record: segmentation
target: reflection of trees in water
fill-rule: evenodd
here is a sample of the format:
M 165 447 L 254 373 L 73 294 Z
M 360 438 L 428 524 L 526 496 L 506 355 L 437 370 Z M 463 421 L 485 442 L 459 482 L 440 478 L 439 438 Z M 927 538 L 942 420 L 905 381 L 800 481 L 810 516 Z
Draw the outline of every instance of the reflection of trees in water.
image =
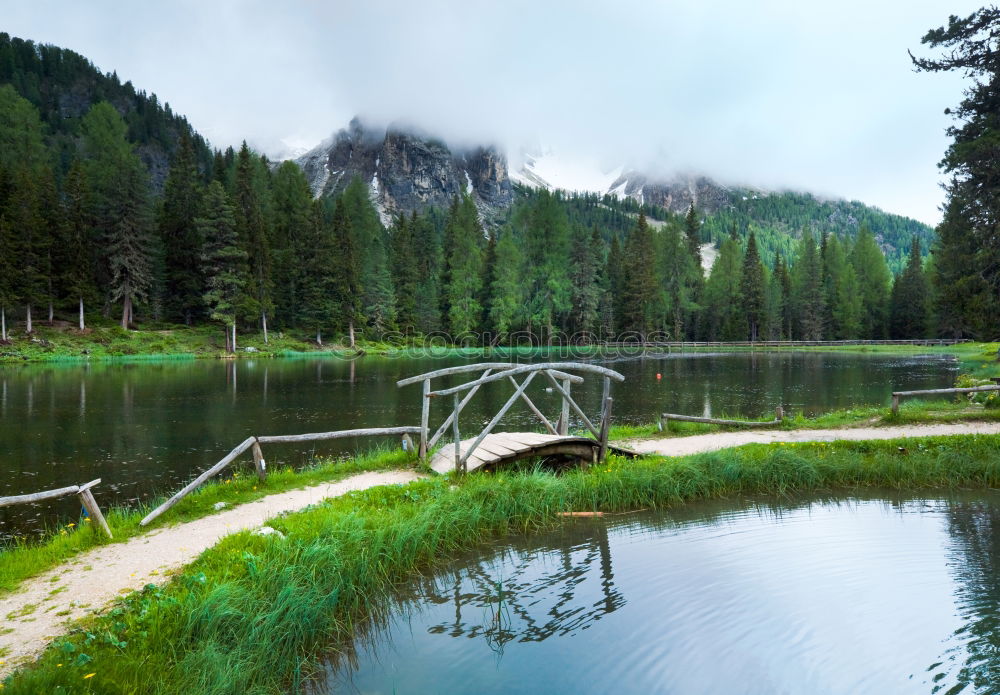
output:
M 948 513 L 948 526 L 952 541 L 948 560 L 956 583 L 955 600 L 963 625 L 953 633 L 951 641 L 956 643 L 945 651 L 940 661 L 927 668 L 933 687 L 931 692 L 958 693 L 971 685 L 976 693 L 1000 693 L 1000 506 L 993 499 L 951 503 Z
M 439 605 L 451 603 L 454 607 L 454 619 L 430 627 L 429 632 L 454 637 L 483 638 L 498 652 L 510 641 L 539 642 L 554 636 L 565 636 L 587 628 L 606 615 L 625 605 L 625 599 L 615 587 L 607 525 L 597 524 L 590 527 L 594 533 L 582 542 L 559 549 L 527 550 L 511 548 L 495 559 L 479 561 L 449 576 L 421 583 L 413 593 L 423 601 Z M 600 578 L 599 588 L 584 585 L 588 578 Z M 541 560 L 542 555 L 555 561 L 551 565 Z

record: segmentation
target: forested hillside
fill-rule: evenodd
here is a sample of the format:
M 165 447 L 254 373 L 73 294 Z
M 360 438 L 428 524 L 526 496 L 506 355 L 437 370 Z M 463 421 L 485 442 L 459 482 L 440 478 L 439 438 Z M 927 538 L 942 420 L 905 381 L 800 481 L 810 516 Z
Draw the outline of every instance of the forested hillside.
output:
M 225 329 L 227 349 L 235 349 L 239 330 L 283 330 L 324 340 L 378 339 L 393 331 L 416 337 L 444 331 L 450 341 L 505 342 L 527 333 L 535 340 L 612 338 L 627 333 L 685 339 L 922 337 L 933 330 L 923 258 L 928 230 L 920 225 L 855 203 L 825 203 L 792 193 L 738 201 L 713 216 L 692 209 L 684 216 L 606 196 L 569 196 L 521 187 L 505 214 L 486 227 L 470 195 L 455 195 L 447 209 L 429 207 L 383 225 L 366 182 L 356 178 L 336 196 L 315 198 L 304 173 L 294 161 L 275 166 L 245 145 L 239 150 L 212 151 L 181 117 L 113 75 L 103 75 L 77 53 L 0 37 L 0 147 L 0 341 L 30 331 L 39 319 L 73 318 L 78 331 L 86 332 L 88 317 L 117 315 L 124 329 L 141 322 L 172 326 L 213 323 Z M 708 277 L 700 270 L 699 248 L 707 241 L 718 245 L 718 257 Z M 894 284 L 890 266 L 902 271 Z

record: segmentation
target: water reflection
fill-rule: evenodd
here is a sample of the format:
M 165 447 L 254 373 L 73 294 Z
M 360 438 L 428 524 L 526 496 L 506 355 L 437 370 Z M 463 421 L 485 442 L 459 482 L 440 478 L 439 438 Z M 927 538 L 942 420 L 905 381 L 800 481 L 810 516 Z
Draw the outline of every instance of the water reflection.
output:
M 423 578 L 402 590 L 392 611 L 366 627 L 344 657 L 331 658 L 309 690 L 319 693 L 535 693 L 540 692 L 621 693 L 1000 693 L 1000 493 L 955 493 L 943 499 L 814 499 L 797 502 L 705 502 L 658 513 L 602 521 L 574 520 L 552 533 L 504 541 L 496 550 L 457 559 L 434 577 Z
M 500 653 L 507 642 L 539 642 L 552 637 L 564 637 L 585 629 L 625 604 L 625 599 L 615 586 L 607 525 L 595 525 L 593 536 L 569 548 L 561 548 L 543 558 L 536 550 L 509 548 L 497 558 L 479 562 L 451 576 L 419 583 L 405 600 L 419 600 L 438 605 L 451 604 L 455 614 L 447 620 L 430 626 L 428 632 L 453 637 L 484 638 L 491 648 Z
M 136 364 L 109 363 L 36 365 L 0 367 L 0 495 L 20 494 L 103 478 L 97 495 L 102 506 L 125 503 L 176 489 L 251 434 L 283 434 L 419 423 L 420 414 L 419 386 L 396 389 L 396 379 L 474 359 L 388 359 L 368 356 L 360 360 L 313 359 L 172 361 Z M 650 423 L 658 412 L 761 415 L 782 403 L 790 413 L 869 403 L 886 403 L 892 389 L 949 386 L 956 363 L 948 358 L 921 358 L 808 353 L 720 354 L 655 355 L 612 359 L 604 362 L 626 375 L 626 383 L 615 386 L 615 422 Z M 37 532 L 79 509 L 71 500 L 57 500 L 35 508 L 11 507 L 0 509 L 0 533 Z M 306 466 L 314 455 L 347 455 L 374 442 L 343 440 L 315 447 L 275 447 L 270 456 L 279 464 Z M 473 429 L 493 415 L 510 394 L 509 384 L 490 384 L 481 389 L 463 412 L 462 428 Z M 573 389 L 582 407 L 595 417 L 600 408 L 600 380 L 589 380 Z M 538 428 L 537 419 L 520 403 L 505 417 L 501 429 Z M 557 399 L 540 384 L 529 391 L 530 398 L 550 416 L 558 411 Z M 431 411 L 432 426 L 443 421 L 452 404 L 436 398 Z M 457 379 L 441 381 L 442 388 L 458 383 Z

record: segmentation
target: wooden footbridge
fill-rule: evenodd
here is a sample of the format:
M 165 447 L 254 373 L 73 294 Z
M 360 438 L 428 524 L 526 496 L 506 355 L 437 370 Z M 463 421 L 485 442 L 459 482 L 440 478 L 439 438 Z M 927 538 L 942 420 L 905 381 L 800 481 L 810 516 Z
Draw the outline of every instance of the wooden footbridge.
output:
M 625 454 L 629 452 L 608 446 L 608 437 L 613 399 L 610 394 L 612 381 L 624 382 L 624 376 L 615 371 L 591 364 L 568 362 L 532 364 L 481 363 L 441 369 L 398 381 L 396 386 L 401 387 L 419 383 L 423 384 L 419 452 L 423 461 L 446 433 L 451 429 L 452 443 L 438 451 L 430 460 L 430 467 L 440 474 L 450 471 L 466 472 L 526 458 L 561 455 L 576 458 L 588 463 L 603 461 L 609 448 Z M 463 440 L 460 434 L 459 422 L 462 411 L 482 385 L 495 382 L 508 383 L 513 387 L 513 393 L 484 428 L 474 437 Z M 603 393 L 598 424 L 594 424 L 571 395 L 572 384 L 581 384 L 585 379 L 573 371 L 603 376 Z M 547 434 L 530 432 L 494 433 L 495 427 L 517 401 L 523 402 L 547 430 Z M 543 375 L 549 382 L 551 390 L 561 396 L 561 410 L 555 425 L 546 417 L 525 392 L 538 375 Z M 452 396 L 453 408 L 432 436 L 429 427 L 431 399 Z M 460 374 L 478 374 L 478 377 L 454 387 L 432 390 L 433 379 Z M 571 411 L 594 437 L 569 435 L 569 423 Z

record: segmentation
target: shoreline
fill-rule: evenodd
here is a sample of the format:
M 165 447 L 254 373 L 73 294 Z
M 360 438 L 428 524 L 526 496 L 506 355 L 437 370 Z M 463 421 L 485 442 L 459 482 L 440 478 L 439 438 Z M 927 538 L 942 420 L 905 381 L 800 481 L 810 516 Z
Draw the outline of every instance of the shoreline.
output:
M 1000 484 L 1000 434 L 978 434 L 881 440 L 755 444 L 672 458 L 649 456 L 637 460 L 611 459 L 606 465 L 568 471 L 558 476 L 528 467 L 488 475 L 440 476 L 407 484 L 356 491 L 268 521 L 281 535 L 259 536 L 245 530 L 226 536 L 161 586 L 149 585 L 122 598 L 107 614 L 85 618 L 80 629 L 56 640 L 38 661 L 4 681 L 9 692 L 47 692 L 85 683 L 98 691 L 123 692 L 235 691 L 280 692 L 299 685 L 324 651 L 349 643 L 358 626 L 390 609 L 385 602 L 392 586 L 417 572 L 431 571 L 443 559 L 514 533 L 524 533 L 562 523 L 560 511 L 625 511 L 740 495 L 827 492 L 845 494 L 864 489 L 920 490 L 995 487 Z M 258 636 L 262 624 L 274 638 L 264 644 Z

